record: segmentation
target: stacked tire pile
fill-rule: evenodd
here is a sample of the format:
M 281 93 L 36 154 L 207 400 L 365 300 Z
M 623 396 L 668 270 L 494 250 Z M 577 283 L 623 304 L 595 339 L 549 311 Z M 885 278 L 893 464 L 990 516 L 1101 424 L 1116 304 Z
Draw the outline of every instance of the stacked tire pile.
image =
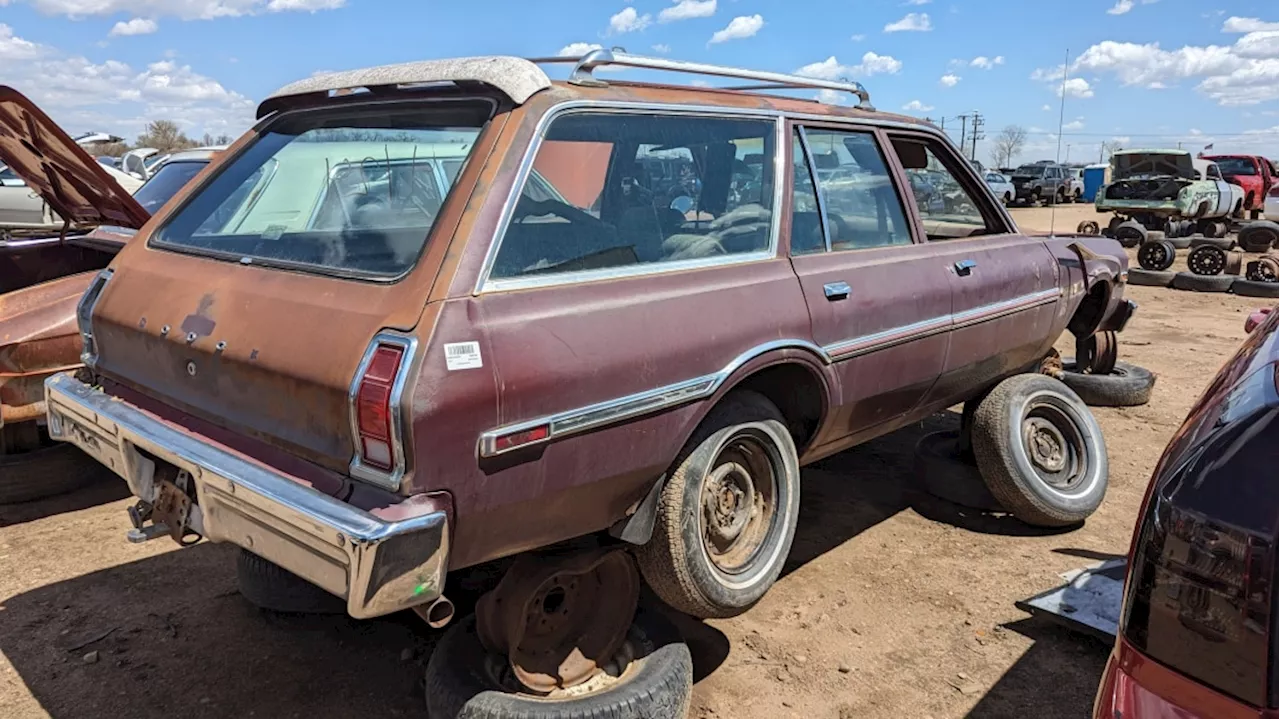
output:
M 1176 272 L 1168 270 L 1175 261 L 1179 243 L 1165 238 L 1159 233 L 1146 233 L 1146 238 L 1139 246 L 1137 257 L 1140 268 L 1130 269 L 1129 284 L 1168 287 L 1181 290 L 1204 292 L 1230 292 L 1242 296 L 1275 298 L 1280 295 L 1280 261 L 1275 250 L 1279 229 L 1275 223 L 1257 222 L 1244 226 L 1238 235 L 1239 249 L 1231 238 L 1183 238 L 1190 250 L 1187 256 L 1188 271 Z M 1244 252 L 1265 252 L 1263 256 L 1253 261 L 1246 261 Z

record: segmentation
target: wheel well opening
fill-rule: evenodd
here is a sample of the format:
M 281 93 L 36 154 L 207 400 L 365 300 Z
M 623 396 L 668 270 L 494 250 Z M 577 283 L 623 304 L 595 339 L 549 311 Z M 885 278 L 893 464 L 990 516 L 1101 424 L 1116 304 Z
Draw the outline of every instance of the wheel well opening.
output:
M 785 417 L 788 429 L 799 452 L 803 452 L 816 433 L 823 411 L 823 386 L 814 373 L 800 364 L 787 363 L 767 367 L 757 372 L 736 385 L 734 389 L 744 389 L 756 392 L 768 398 Z
M 1076 337 L 1084 337 L 1091 333 L 1101 320 L 1109 299 L 1109 285 L 1104 282 L 1099 282 L 1090 291 L 1081 303 L 1067 326 L 1068 330 Z

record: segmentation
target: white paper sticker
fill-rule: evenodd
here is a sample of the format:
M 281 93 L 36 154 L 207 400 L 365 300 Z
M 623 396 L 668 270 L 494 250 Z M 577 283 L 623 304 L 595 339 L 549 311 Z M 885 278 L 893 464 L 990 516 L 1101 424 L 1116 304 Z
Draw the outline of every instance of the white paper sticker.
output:
M 450 343 L 445 344 L 446 363 L 448 371 L 477 368 L 483 367 L 479 343 L 472 340 L 472 342 Z

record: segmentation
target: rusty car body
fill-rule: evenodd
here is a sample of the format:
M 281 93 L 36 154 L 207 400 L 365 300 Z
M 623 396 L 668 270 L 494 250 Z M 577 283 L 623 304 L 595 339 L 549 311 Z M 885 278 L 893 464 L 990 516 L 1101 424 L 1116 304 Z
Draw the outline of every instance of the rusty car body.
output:
M 0 87 L 0 159 L 65 222 L 60 233 L 16 232 L 0 239 L 0 435 L 0 455 L 26 453 L 40 444 L 35 424 L 45 421 L 44 381 L 53 374 L 79 369 L 82 344 L 74 316 L 77 302 L 95 277 L 162 203 L 211 158 L 211 152 L 176 154 L 172 160 L 189 163 L 187 173 L 178 164 L 164 171 L 165 178 L 136 190 L 136 197 L 116 182 L 108 171 L 22 94 L 10 88 Z
M 49 434 L 78 446 L 124 477 L 145 506 L 180 506 L 138 529 L 151 536 L 191 536 L 238 544 L 346 600 L 349 614 L 367 618 L 440 600 L 447 572 L 606 530 L 644 543 L 644 517 L 681 448 L 713 409 L 744 388 L 766 398 L 783 414 L 799 463 L 814 462 L 971 397 L 1005 377 L 1037 366 L 1065 329 L 1083 338 L 1122 328 L 1135 307 L 1123 299 L 1126 255 L 1106 238 L 1025 237 L 944 135 L 930 124 L 868 108 L 844 108 L 756 92 L 592 80 L 591 64 L 643 61 L 608 51 L 582 61 L 571 81 L 553 81 L 532 61 L 503 57 L 424 62 L 319 76 L 284 88 L 261 103 L 258 123 L 206 174 L 182 190 L 102 272 L 82 299 L 79 326 L 92 379 L 58 375 L 47 382 Z M 427 172 L 394 174 L 423 155 L 388 143 L 443 143 L 447 131 L 467 146 L 466 159 L 430 208 Z M 968 199 L 927 218 L 912 197 L 905 169 L 931 163 L 952 173 Z M 307 159 L 290 148 L 333 141 L 369 141 L 367 151 Z M 271 198 L 285 189 L 336 199 L 289 208 Z M 527 189 L 535 172 L 557 188 L 559 200 Z M 364 163 L 358 180 L 338 184 L 335 169 Z M 847 188 L 848 195 L 828 198 L 811 188 L 815 181 Z M 271 186 L 287 177 L 320 178 L 320 185 Z M 641 237 L 639 226 L 667 229 Z

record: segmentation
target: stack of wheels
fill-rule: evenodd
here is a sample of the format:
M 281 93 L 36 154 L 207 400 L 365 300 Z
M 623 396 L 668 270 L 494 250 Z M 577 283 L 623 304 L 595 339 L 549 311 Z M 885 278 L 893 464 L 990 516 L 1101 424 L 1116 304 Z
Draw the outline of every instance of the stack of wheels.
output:
M 1204 246 L 1212 246 L 1224 250 L 1230 250 L 1237 244 L 1233 238 L 1225 237 L 1215 237 L 1203 236 L 1198 237 L 1189 238 L 1189 242 L 1190 248 L 1195 249 Z
M 1093 415 L 1080 397 L 1061 381 L 1042 374 L 1020 374 L 1002 381 L 972 409 L 971 435 L 974 467 L 938 470 L 940 463 L 964 464 L 967 460 L 955 447 L 955 436 L 942 433 L 925 436 L 917 447 L 927 458 L 917 464 L 917 471 L 934 471 L 953 483 L 968 483 L 967 487 L 950 487 L 942 496 L 964 496 L 962 503 L 972 506 L 988 503 L 987 493 L 1003 511 L 1030 525 L 1058 528 L 1078 524 L 1094 512 L 1105 497 L 1108 479 L 1108 458 L 1101 431 Z M 980 477 L 986 493 L 974 485 Z
M 1276 247 L 1280 233 L 1280 226 L 1273 222 L 1265 221 L 1247 223 L 1238 233 L 1238 241 L 1241 248 L 1250 253 L 1261 253 Z
M 1129 283 L 1136 285 L 1168 287 L 1173 280 L 1175 273 L 1167 270 L 1173 265 L 1176 255 L 1176 251 L 1172 243 L 1168 240 L 1148 241 L 1141 245 L 1136 256 L 1140 267 L 1129 270 Z
M 1174 276 L 1171 285 L 1175 289 L 1204 292 L 1228 292 L 1238 278 L 1242 257 L 1237 253 L 1229 253 L 1216 245 L 1202 244 L 1191 251 L 1187 258 L 1188 272 L 1179 272 Z M 1222 274 L 1233 268 L 1235 273 Z
M 1148 230 L 1139 223 L 1133 220 L 1117 222 L 1114 219 L 1110 227 L 1112 236 L 1124 247 L 1129 248 L 1138 246 L 1148 240 Z
M 1240 296 L 1274 298 L 1280 297 L 1280 262 L 1275 255 L 1269 254 L 1247 264 L 1245 278 L 1237 279 L 1232 286 L 1232 292 Z
M 1165 237 L 1173 244 L 1176 249 L 1188 249 L 1191 245 L 1192 240 L 1191 236 L 1196 226 L 1191 221 L 1177 220 L 1171 218 L 1165 221 L 1164 229 Z

